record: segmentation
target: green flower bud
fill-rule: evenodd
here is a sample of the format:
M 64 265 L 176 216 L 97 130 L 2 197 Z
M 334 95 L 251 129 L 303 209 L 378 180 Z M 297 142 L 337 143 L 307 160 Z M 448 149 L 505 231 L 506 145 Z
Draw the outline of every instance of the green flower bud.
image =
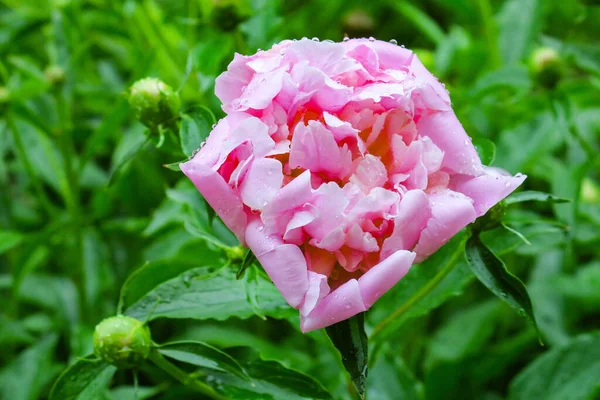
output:
M 144 78 L 134 83 L 131 87 L 129 93 L 129 104 L 134 111 L 136 116 L 142 123 L 150 128 L 155 128 L 162 124 L 166 124 L 172 121 L 177 117 L 180 106 L 180 99 L 178 94 L 169 86 L 160 80 L 155 78 Z
M 52 66 L 47 67 L 44 73 L 46 80 L 53 86 L 59 86 L 63 84 L 65 79 L 65 72 L 60 66 L 54 65 L 50 65 Z
M 347 34 L 349 38 L 367 37 L 373 34 L 375 27 L 375 22 L 371 15 L 362 9 L 355 9 L 345 15 L 342 21 L 342 28 L 345 34 Z
M 474 231 L 478 232 L 492 229 L 496 227 L 500 224 L 505 213 L 505 205 L 504 201 L 501 201 L 495 205 L 487 211 L 487 213 L 476 219 L 471 226 Z
M 144 323 L 133 318 L 121 315 L 105 319 L 96 326 L 94 334 L 94 353 L 103 360 L 119 368 L 126 369 L 136 367 L 149 356 L 152 346 L 152 342 L 149 329 Z
M 586 177 L 583 180 L 581 187 L 581 199 L 583 203 L 588 204 L 596 204 L 600 202 L 600 187 L 592 180 Z
M 233 263 L 237 262 L 241 262 L 244 258 L 246 253 L 246 250 L 241 246 L 237 246 L 233 247 L 230 247 L 226 249 L 226 254 L 229 260 Z
M 563 63 L 558 53 L 554 49 L 547 47 L 542 47 L 535 50 L 530 58 L 529 65 L 530 72 L 533 78 L 542 86 L 546 88 L 551 89 L 555 87 L 563 76 Z

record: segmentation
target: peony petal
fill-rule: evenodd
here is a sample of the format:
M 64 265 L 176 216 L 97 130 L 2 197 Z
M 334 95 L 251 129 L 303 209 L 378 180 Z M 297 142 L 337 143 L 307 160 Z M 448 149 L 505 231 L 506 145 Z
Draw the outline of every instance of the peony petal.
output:
M 417 262 L 420 262 L 437 250 L 464 227 L 475 220 L 476 215 L 472 200 L 461 193 L 446 190 L 431 195 L 432 216 L 427 223 L 426 227 L 422 232 L 418 242 L 414 249 L 417 254 Z
M 477 176 L 483 173 L 481 162 L 477 153 L 469 137 L 455 115 L 453 111 L 442 111 L 421 117 L 417 124 L 417 129 L 420 135 L 428 136 L 438 148 L 444 152 L 443 167 L 457 173 Z
M 398 250 L 375 266 L 358 279 L 360 290 L 364 305 L 367 309 L 385 293 L 393 287 L 400 279 L 404 277 L 409 270 L 415 258 L 416 254 L 412 252 L 403 250 Z
M 237 237 L 239 241 L 243 244 L 245 243 L 245 234 L 247 218 L 244 212 L 241 200 L 234 190 L 230 187 L 218 173 L 211 168 L 201 163 L 199 158 L 194 159 L 180 165 L 182 171 L 193 183 L 209 204 L 216 212 L 226 225 Z
M 358 164 L 354 173 L 354 174 L 348 179 L 362 189 L 366 194 L 376 187 L 380 187 L 384 186 L 388 179 L 387 172 L 385 165 L 381 162 L 380 158 L 367 154 Z
M 351 317 L 361 312 L 366 311 L 367 307 L 364 304 L 357 279 L 351 279 L 330 293 L 306 316 L 301 316 L 301 329 L 304 333 L 327 326 L 331 325 Z
M 302 304 L 300 309 L 301 315 L 308 315 L 323 298 L 329 294 L 330 289 L 327 283 L 327 276 L 312 271 L 308 271 L 309 281 L 309 286 Z
M 277 194 L 282 186 L 283 178 L 282 165 L 278 160 L 265 158 L 253 161 L 240 187 L 240 194 L 244 204 L 255 210 L 262 210 Z
M 485 214 L 489 209 L 506 197 L 522 184 L 526 177 L 525 175 L 519 174 L 513 177 L 505 171 L 497 168 L 483 166 L 485 174 L 477 177 L 461 176 L 452 180 L 451 188 L 456 191 L 460 192 L 473 199 L 475 211 L 478 217 Z
M 269 106 L 272 101 L 282 89 L 282 81 L 285 71 L 281 68 L 274 71 L 257 74 L 251 80 L 248 85 L 244 87 L 239 98 L 233 101 L 233 108 L 239 110 L 245 110 L 250 109 L 261 110 Z
M 246 232 L 246 237 L 248 245 L 273 282 L 287 302 L 294 308 L 299 308 L 309 287 L 308 276 L 308 271 L 306 261 L 302 252 L 298 246 L 290 244 L 284 244 L 281 238 L 266 235 L 264 227 L 259 219 L 255 218 L 248 225 Z
M 410 190 L 404 194 L 399 206 L 398 216 L 394 220 L 394 229 L 392 235 L 387 238 L 383 243 L 380 258 L 385 259 L 399 250 L 408 250 L 412 249 L 419 239 L 421 233 L 426 227 L 428 221 L 432 216 L 429 198 L 422 190 Z

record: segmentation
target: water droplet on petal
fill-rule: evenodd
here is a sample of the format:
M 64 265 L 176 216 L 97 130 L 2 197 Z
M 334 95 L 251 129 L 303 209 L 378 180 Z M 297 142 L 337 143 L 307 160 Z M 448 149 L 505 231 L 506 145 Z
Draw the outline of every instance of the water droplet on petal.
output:
M 344 37 L 343 40 L 343 42 L 347 42 L 351 39 L 348 37 Z
M 260 232 L 262 232 L 264 230 L 264 226 L 260 226 L 256 229 Z
M 370 37 L 367 39 L 371 42 L 374 42 L 375 40 L 375 38 L 374 37 Z
M 391 39 L 389 42 L 394 45 L 397 45 L 398 43 L 396 39 Z
M 218 124 L 213 124 L 212 127 L 212 129 L 215 129 L 217 125 Z
M 310 40 L 317 42 L 321 41 L 320 40 L 318 37 L 314 37 Z

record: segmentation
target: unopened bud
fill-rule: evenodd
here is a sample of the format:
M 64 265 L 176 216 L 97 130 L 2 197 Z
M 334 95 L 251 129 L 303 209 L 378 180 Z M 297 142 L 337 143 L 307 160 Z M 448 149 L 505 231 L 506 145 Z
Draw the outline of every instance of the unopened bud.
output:
M 65 72 L 60 66 L 56 65 L 48 66 L 44 72 L 44 75 L 47 81 L 53 86 L 59 86 L 64 83 L 65 77 Z
M 129 103 L 134 111 L 137 118 L 145 125 L 151 128 L 155 128 L 162 124 L 167 124 L 172 121 L 177 117 L 180 106 L 180 99 L 178 94 L 169 86 L 160 80 L 155 78 L 144 78 L 134 83 L 131 87 L 129 93 Z
M 558 53 L 554 49 L 547 47 L 542 47 L 535 50 L 532 55 L 529 62 L 529 66 L 532 77 L 542 86 L 549 89 L 554 88 L 560 80 L 563 74 L 563 63 Z
M 116 316 L 105 319 L 96 326 L 94 334 L 94 353 L 103 360 L 119 368 L 126 369 L 135 367 L 141 364 L 149 355 L 152 347 L 152 343 L 149 328 L 143 323 L 133 318 L 125 316 Z
M 246 250 L 241 246 L 233 246 L 235 247 L 230 247 L 226 249 L 226 254 L 229 260 L 233 263 L 237 262 L 241 262 L 244 258 L 246 253 Z

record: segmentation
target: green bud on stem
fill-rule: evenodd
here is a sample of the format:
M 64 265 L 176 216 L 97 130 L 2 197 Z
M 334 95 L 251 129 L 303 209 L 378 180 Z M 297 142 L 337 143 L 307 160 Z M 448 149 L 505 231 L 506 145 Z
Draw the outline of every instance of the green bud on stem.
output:
M 149 356 L 152 346 L 152 342 L 150 332 L 147 326 L 142 322 L 130 317 L 120 315 L 105 319 L 96 326 L 94 333 L 94 353 L 103 360 L 121 369 L 127 369 L 135 367 L 139 365 Z
M 130 88 L 128 101 L 136 116 L 142 123 L 152 129 L 156 129 L 160 125 L 167 125 L 173 121 L 177 116 L 181 104 L 179 94 L 170 87 L 160 80 L 155 78 L 144 78 L 134 83 Z
M 556 87 L 556 86 L 564 74 L 563 64 L 559 54 L 554 49 L 547 47 L 540 47 L 534 51 L 529 61 L 529 66 L 530 72 L 534 80 L 539 83 L 543 87 L 549 89 Z

